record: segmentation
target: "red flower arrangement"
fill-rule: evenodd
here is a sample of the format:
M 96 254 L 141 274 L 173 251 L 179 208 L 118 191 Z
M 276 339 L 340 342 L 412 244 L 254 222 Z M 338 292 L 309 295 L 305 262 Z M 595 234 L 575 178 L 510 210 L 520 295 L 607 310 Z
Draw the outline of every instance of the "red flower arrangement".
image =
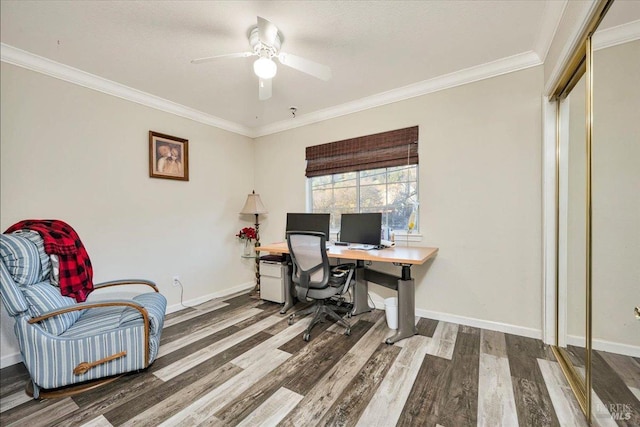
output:
M 248 240 L 250 241 L 256 239 L 257 237 L 256 229 L 252 227 L 245 227 L 240 230 L 236 235 L 236 237 L 240 238 L 242 240 Z

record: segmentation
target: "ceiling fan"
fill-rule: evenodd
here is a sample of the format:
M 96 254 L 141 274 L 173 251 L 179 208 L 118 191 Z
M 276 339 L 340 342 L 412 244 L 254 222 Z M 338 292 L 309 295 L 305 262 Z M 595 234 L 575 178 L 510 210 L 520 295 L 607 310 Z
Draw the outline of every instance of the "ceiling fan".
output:
M 282 35 L 276 26 L 268 20 L 257 16 L 257 26 L 251 29 L 248 37 L 251 51 L 200 58 L 191 60 L 191 63 L 198 64 L 222 58 L 244 58 L 254 56 L 258 57 L 253 66 L 254 72 L 259 78 L 259 100 L 269 99 L 272 94 L 272 78 L 277 74 L 277 66 L 274 60 L 275 57 L 282 64 L 325 81 L 330 80 L 332 73 L 329 67 L 301 57 L 280 51 L 282 40 Z

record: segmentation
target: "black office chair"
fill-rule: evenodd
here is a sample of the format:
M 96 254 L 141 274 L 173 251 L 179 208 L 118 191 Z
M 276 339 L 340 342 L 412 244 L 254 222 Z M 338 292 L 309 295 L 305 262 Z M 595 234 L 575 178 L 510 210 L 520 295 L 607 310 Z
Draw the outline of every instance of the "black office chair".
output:
M 315 300 L 315 304 L 309 308 L 289 316 L 289 325 L 293 323 L 294 317 L 314 313 L 313 317 L 303 336 L 304 341 L 309 341 L 311 329 L 327 315 L 336 320 L 341 325 L 346 328 L 345 335 L 350 335 L 350 323 L 334 311 L 327 303 L 332 297 L 340 296 L 347 292 L 353 278 L 355 270 L 355 264 L 343 264 L 335 266 L 330 266 L 326 248 L 326 238 L 324 233 L 315 232 L 289 231 L 287 235 L 287 241 L 293 265 L 292 281 L 295 286 L 296 293 L 299 301 Z

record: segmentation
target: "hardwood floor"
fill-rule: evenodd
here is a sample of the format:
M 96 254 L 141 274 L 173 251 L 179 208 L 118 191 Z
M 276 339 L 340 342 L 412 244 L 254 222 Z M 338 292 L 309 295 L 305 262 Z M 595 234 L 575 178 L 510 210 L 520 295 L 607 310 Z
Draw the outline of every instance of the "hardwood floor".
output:
M 301 339 L 308 319 L 299 319 L 289 327 L 285 316 L 278 314 L 279 305 L 249 298 L 245 293 L 222 300 L 214 300 L 167 316 L 159 357 L 146 371 L 125 376 L 112 383 L 81 395 L 57 400 L 33 401 L 24 394 L 24 383 L 28 376 L 22 363 L 0 370 L 0 425 L 48 426 L 55 425 L 116 426 L 230 425 L 335 426 L 549 426 L 586 425 L 577 403 L 549 349 L 538 340 L 427 319 L 418 319 L 418 335 L 392 346 L 382 343 L 392 333 L 386 326 L 383 312 L 378 310 L 352 318 L 351 336 L 344 336 L 342 328 L 328 320 L 314 328 L 310 343 Z M 640 364 L 637 359 L 599 352 L 594 358 L 594 387 L 604 408 L 629 411 L 629 419 L 614 421 L 612 417 L 597 417 L 601 425 L 639 425 Z

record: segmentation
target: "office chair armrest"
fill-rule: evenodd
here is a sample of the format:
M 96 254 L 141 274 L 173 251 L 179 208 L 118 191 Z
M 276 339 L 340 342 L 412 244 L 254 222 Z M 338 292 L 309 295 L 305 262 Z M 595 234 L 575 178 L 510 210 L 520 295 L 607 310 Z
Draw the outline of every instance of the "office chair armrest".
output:
M 334 266 L 331 267 L 331 274 L 335 276 L 336 277 L 342 277 L 349 273 L 351 271 L 355 270 L 356 265 L 353 263 L 343 263 L 345 264 L 341 264 Z M 333 274 L 337 272 L 339 274 Z
M 344 264 L 340 264 L 332 267 L 331 272 L 332 276 L 338 278 L 342 279 L 346 276 L 344 287 L 340 294 L 344 294 L 348 292 L 354 275 L 356 266 L 355 263 L 346 263 Z M 335 274 L 336 270 L 340 272 L 339 274 Z
M 103 289 L 109 287 L 124 285 L 145 285 L 151 287 L 155 292 L 159 292 L 157 285 L 153 281 L 142 279 L 123 279 L 121 280 L 116 280 L 99 283 L 94 285 L 94 290 Z
M 330 267 L 334 268 L 332 269 L 339 268 L 355 268 L 357 264 L 353 263 L 341 263 Z

